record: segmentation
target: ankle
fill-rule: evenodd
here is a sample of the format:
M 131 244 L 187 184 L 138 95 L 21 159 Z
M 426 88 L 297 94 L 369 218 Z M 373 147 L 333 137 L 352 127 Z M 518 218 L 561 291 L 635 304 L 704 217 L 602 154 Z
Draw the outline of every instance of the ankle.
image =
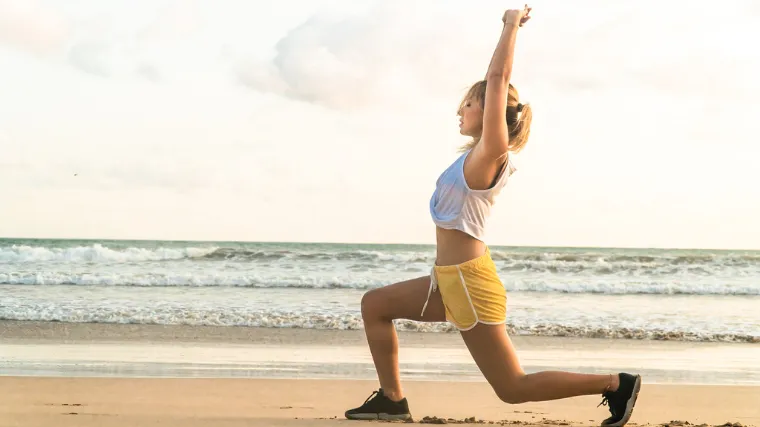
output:
M 394 402 L 398 402 L 402 400 L 404 397 L 403 398 L 403 393 L 399 390 L 389 390 L 383 389 L 383 394 L 389 399 Z
M 609 374 L 609 381 L 605 389 L 605 392 L 614 392 L 618 390 L 620 385 L 620 380 L 619 375 L 613 374 Z

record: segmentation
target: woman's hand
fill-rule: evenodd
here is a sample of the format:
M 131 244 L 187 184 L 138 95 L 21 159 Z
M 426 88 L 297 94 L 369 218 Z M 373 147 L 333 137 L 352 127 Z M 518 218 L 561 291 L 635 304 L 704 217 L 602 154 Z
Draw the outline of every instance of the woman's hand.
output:
M 505 25 L 508 24 L 512 25 L 516 24 L 521 27 L 531 18 L 529 14 L 532 9 L 526 4 L 523 10 L 517 9 L 510 9 L 505 12 L 502 19 Z

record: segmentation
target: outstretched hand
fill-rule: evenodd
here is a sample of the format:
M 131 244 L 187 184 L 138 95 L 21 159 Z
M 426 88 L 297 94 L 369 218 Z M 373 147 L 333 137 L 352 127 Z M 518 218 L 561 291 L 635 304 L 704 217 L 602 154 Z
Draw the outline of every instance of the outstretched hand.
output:
M 512 24 L 517 23 L 520 28 L 531 18 L 529 14 L 532 9 L 526 4 L 523 9 L 508 9 L 504 14 L 502 20 L 505 24 Z

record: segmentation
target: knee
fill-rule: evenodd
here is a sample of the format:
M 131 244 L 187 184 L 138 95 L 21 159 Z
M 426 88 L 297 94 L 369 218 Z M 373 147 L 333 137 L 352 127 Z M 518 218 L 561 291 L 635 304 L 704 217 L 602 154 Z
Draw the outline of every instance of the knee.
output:
M 377 289 L 375 289 L 366 292 L 362 297 L 361 302 L 361 312 L 364 319 L 380 318 L 384 317 L 382 309 L 384 305 L 380 294 Z
M 493 387 L 495 393 L 500 400 L 508 404 L 521 404 L 530 401 L 522 385 L 522 381 L 518 380 L 512 381 L 508 383 Z
M 519 404 L 527 402 L 523 395 L 516 390 L 506 389 L 500 388 L 495 390 L 497 395 L 500 400 L 508 404 Z

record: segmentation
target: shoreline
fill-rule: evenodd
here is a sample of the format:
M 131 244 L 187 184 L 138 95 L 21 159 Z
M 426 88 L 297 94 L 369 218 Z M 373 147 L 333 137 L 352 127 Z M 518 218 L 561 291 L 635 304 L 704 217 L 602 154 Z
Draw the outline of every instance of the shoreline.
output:
M 48 377 L 167 378 L 220 378 L 372 380 L 376 375 L 363 330 L 336 330 L 195 326 L 136 325 L 45 322 L 0 321 L 0 376 Z M 756 360 L 760 360 L 760 346 L 740 343 L 706 343 L 585 338 L 514 336 L 513 341 L 525 371 L 558 370 L 587 373 L 638 372 L 651 384 L 690 384 L 760 386 L 760 373 L 756 368 Z M 454 333 L 399 332 L 400 373 L 405 381 L 472 382 L 484 381 L 459 335 Z
M 0 320 L 0 337 L 6 340 L 79 342 L 83 341 L 104 342 L 114 341 L 179 342 L 280 344 L 295 341 L 313 342 L 317 337 L 320 342 L 345 345 L 366 345 L 363 329 L 279 328 L 271 327 L 184 325 L 105 323 L 13 320 Z M 718 346 L 760 348 L 757 343 L 736 341 L 702 341 L 626 338 L 522 335 L 511 334 L 510 338 L 515 344 L 522 343 L 545 345 L 558 342 L 575 343 L 582 345 L 596 344 L 601 346 L 630 347 L 650 346 L 660 348 L 691 346 L 708 348 Z M 459 345 L 462 341 L 458 332 L 426 332 L 397 330 L 400 344 L 413 345 Z

